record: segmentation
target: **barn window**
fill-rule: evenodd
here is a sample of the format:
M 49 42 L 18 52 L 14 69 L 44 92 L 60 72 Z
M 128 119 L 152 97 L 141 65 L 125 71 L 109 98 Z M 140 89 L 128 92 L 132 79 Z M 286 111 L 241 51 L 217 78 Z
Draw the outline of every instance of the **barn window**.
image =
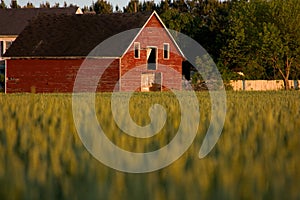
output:
M 0 57 L 3 55 L 4 51 L 3 41 L 0 41 Z
M 4 56 L 3 55 L 10 46 L 11 46 L 12 42 L 13 41 L 0 41 L 0 56 Z
M 11 46 L 12 42 L 13 41 L 6 41 L 6 46 L 5 51 Z
M 134 45 L 134 57 L 136 58 L 140 58 L 140 43 L 139 42 L 135 42 Z
M 164 43 L 163 48 L 163 58 L 165 59 L 169 59 L 169 50 L 170 48 L 168 43 Z

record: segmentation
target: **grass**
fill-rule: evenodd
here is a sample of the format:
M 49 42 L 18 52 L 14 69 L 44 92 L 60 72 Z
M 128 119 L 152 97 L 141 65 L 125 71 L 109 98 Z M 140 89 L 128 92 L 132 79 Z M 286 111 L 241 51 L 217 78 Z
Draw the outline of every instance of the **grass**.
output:
M 144 174 L 132 174 L 120 172 L 107 167 L 93 158 L 83 146 L 77 134 L 74 124 L 72 112 L 71 95 L 65 94 L 24 94 L 0 95 L 0 199 L 137 199 L 299 199 L 300 175 L 300 155 L 299 151 L 300 143 L 300 95 L 299 91 L 283 92 L 227 92 L 227 113 L 223 131 L 218 143 L 208 156 L 200 160 L 197 156 L 204 136 L 209 125 L 210 113 L 210 101 L 208 93 L 197 93 L 200 104 L 201 116 L 198 133 L 193 144 L 183 156 L 171 165 L 158 171 Z M 130 112 L 133 119 L 136 123 L 142 125 L 150 122 L 148 107 L 154 103 L 161 103 L 168 112 L 168 120 L 163 129 L 154 137 L 147 139 L 136 139 L 126 135 L 117 127 L 113 120 L 110 110 L 110 93 L 96 95 L 96 110 L 99 121 L 110 139 L 119 146 L 127 150 L 137 152 L 153 151 L 167 144 L 172 140 L 180 122 L 180 110 L 178 110 L 178 102 L 172 93 L 144 93 L 134 94 L 130 101 Z

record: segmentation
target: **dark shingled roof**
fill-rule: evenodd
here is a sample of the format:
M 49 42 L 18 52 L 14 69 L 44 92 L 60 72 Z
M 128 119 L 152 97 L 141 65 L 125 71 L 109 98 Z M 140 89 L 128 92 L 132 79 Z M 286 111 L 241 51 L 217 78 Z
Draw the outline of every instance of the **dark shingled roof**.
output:
M 29 21 L 40 14 L 75 14 L 77 7 L 70 7 L 66 8 L 37 8 L 15 9 L 0 9 L 0 35 L 19 35 L 23 29 L 27 26 Z
M 135 29 L 136 28 L 142 28 L 151 15 L 151 13 L 135 13 L 131 14 L 127 13 L 111 13 L 113 14 L 89 15 L 41 15 L 35 20 L 30 23 L 19 36 L 5 54 L 6 57 L 85 57 L 100 43 L 110 37 L 121 32 L 132 29 L 136 30 L 134 31 L 124 37 L 120 37 L 121 41 L 116 41 L 111 44 L 113 46 L 119 45 L 120 52 L 114 52 L 110 54 L 110 50 L 107 50 L 107 56 L 120 56 L 126 49 L 132 41 L 140 29 Z

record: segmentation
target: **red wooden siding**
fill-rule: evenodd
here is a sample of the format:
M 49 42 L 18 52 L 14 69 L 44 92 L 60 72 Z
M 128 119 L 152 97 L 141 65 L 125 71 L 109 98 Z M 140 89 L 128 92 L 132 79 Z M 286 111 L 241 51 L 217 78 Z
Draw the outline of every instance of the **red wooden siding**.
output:
M 162 72 L 162 84 L 164 89 L 167 84 L 169 90 L 170 89 L 181 90 L 182 68 L 182 64 L 183 58 L 170 37 L 169 36 L 158 19 L 154 14 L 153 16 L 148 22 L 145 27 L 135 41 L 140 43 L 140 58 L 134 58 L 134 44 L 130 47 L 128 52 L 122 57 L 121 64 L 121 90 L 123 91 L 136 90 L 140 86 L 141 82 L 141 73 L 154 72 Z M 158 54 L 157 55 L 157 70 L 147 70 L 147 52 L 146 48 L 150 46 L 157 47 Z M 169 59 L 163 59 L 163 47 L 164 43 L 169 43 L 170 49 Z M 168 70 L 165 68 L 161 67 L 162 65 L 167 66 L 174 70 Z M 130 70 L 130 74 L 125 76 L 125 74 Z
M 115 87 L 123 91 L 139 90 L 141 85 L 141 73 L 162 73 L 162 88 L 169 89 L 181 90 L 182 70 L 182 64 L 183 58 L 173 41 L 155 14 L 154 14 L 147 23 L 142 31 L 134 41 L 140 43 L 140 58 L 134 58 L 134 42 L 129 48 L 129 49 L 121 59 L 112 59 L 109 67 L 105 70 L 100 78 L 97 69 L 105 67 L 108 61 L 107 59 L 89 59 L 88 63 L 91 67 L 84 72 L 91 75 L 80 80 L 80 91 L 93 91 L 89 83 L 94 79 L 99 81 L 97 87 L 97 91 L 113 91 Z M 85 59 L 17 59 L 7 60 L 7 78 L 6 93 L 21 92 L 35 92 L 39 93 L 46 92 L 73 92 L 74 83 L 78 70 Z M 157 70 L 147 70 L 147 47 L 157 47 Z M 163 52 L 164 42 L 169 44 L 170 53 L 168 59 L 163 58 Z M 121 73 L 121 86 L 117 85 L 119 78 Z
M 72 92 L 77 72 L 82 63 L 83 63 L 84 59 L 27 59 L 29 60 L 21 59 L 16 60 L 7 60 L 7 78 L 6 91 L 7 93 L 22 92 L 35 92 L 39 93 L 58 92 Z M 97 91 L 112 91 L 119 78 L 119 60 L 114 60 L 108 68 L 104 71 L 103 75 L 98 84 Z M 103 60 L 99 59 L 94 59 L 93 61 L 89 61 L 89 65 L 90 64 L 96 67 L 99 67 L 103 66 Z M 86 88 L 82 89 L 87 91 L 89 90 L 88 85 L 88 80 L 81 80 Z

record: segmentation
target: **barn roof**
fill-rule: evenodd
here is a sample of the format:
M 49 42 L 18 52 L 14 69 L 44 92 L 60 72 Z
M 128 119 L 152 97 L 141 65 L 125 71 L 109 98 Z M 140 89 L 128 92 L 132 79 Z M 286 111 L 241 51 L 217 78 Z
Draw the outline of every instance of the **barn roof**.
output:
M 69 7 L 67 8 L 37 8 L 15 9 L 0 9 L 0 36 L 3 35 L 13 35 L 15 36 L 20 34 L 23 29 L 27 26 L 29 21 L 40 14 L 75 14 L 77 7 Z
M 125 42 L 121 40 L 119 44 L 110 44 L 112 45 L 120 45 L 120 51 L 106 56 L 120 56 L 121 52 L 125 50 L 141 28 L 142 28 L 151 15 L 151 13 L 114 13 L 110 14 L 90 15 L 41 15 L 35 20 L 30 23 L 19 36 L 5 54 L 6 57 L 85 57 L 101 42 L 114 35 L 127 30 L 138 28 L 136 31 L 132 32 L 124 38 Z M 127 43 L 125 47 L 123 43 Z M 107 52 L 112 52 L 108 50 Z

